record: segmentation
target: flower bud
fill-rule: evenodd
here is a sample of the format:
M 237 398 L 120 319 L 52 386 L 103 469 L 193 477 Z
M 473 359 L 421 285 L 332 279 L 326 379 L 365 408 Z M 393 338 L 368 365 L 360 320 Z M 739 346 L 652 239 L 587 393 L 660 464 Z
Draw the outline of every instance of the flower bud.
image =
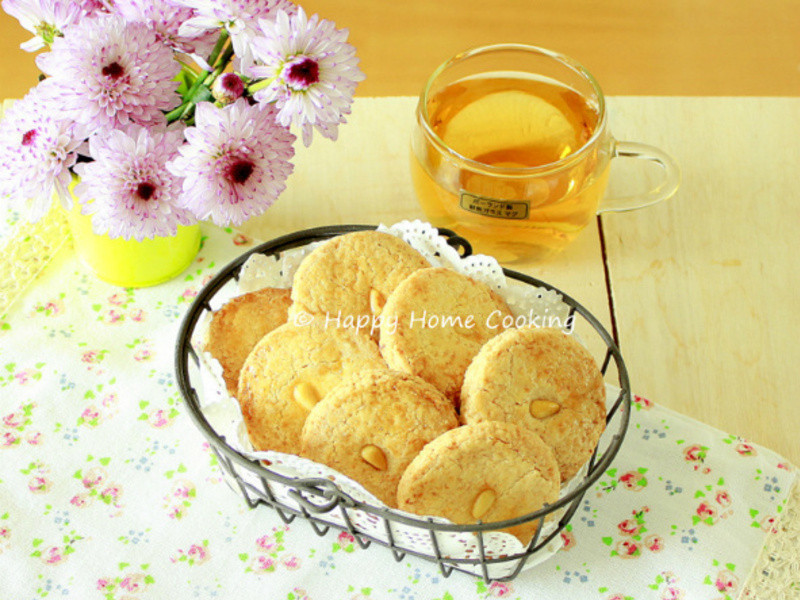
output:
M 212 95 L 216 101 L 223 105 L 231 104 L 243 95 L 245 88 L 244 84 L 240 77 L 234 73 L 224 73 L 215 80 L 212 85 L 211 90 Z

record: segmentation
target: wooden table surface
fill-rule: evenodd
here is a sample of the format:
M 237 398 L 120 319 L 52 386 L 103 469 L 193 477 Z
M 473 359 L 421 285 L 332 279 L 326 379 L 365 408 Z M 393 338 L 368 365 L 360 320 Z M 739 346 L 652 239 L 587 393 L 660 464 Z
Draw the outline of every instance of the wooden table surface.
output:
M 359 0 L 309 0 L 301 5 L 350 29 L 368 79 L 359 89 L 359 96 L 399 94 L 404 98 L 360 98 L 336 145 L 319 138 L 310 149 L 300 149 L 290 187 L 274 208 L 245 227 L 262 239 L 314 225 L 350 222 L 385 222 L 421 217 L 407 172 L 408 142 L 415 95 L 429 72 L 451 54 L 468 46 L 501 41 L 523 41 L 557 49 L 577 58 L 596 74 L 610 98 L 612 130 L 618 138 L 650 142 L 672 153 L 683 169 L 683 181 L 676 198 L 639 212 L 608 215 L 584 232 L 569 250 L 547 263 L 525 265 L 520 269 L 558 285 L 588 306 L 618 337 L 636 392 L 727 431 L 766 445 L 800 464 L 798 381 L 800 315 L 797 310 L 800 244 L 795 230 L 800 223 L 800 144 L 796 135 L 800 128 L 800 4 L 797 0 L 746 1 L 678 0 L 657 3 L 625 0 L 502 0 L 493 4 L 469 0 L 410 0 L 399 4 Z M 36 78 L 32 57 L 15 48 L 28 35 L 4 12 L 0 18 L 0 97 L 20 97 Z M 645 183 L 617 164 L 609 193 Z M 791 96 L 795 98 L 733 98 L 709 96 Z
M 610 97 L 611 127 L 618 138 L 650 142 L 672 153 L 682 167 L 683 183 L 670 201 L 635 212 L 602 216 L 603 256 L 599 227 L 594 223 L 564 252 L 548 262 L 513 267 L 556 285 L 588 307 L 609 330 L 616 330 L 635 392 L 729 433 L 737 434 L 770 448 L 800 465 L 798 381 L 800 315 L 796 293 L 800 279 L 800 241 L 795 230 L 800 223 L 800 180 L 795 176 L 800 160 L 800 98 L 711 98 Z M 246 232 L 266 240 L 308 226 L 347 223 L 386 223 L 423 217 L 415 199 L 408 170 L 408 148 L 415 98 L 357 98 L 349 124 L 341 128 L 339 141 L 316 140 L 310 148 L 298 148 L 295 171 L 284 194 L 270 211 L 245 225 Z M 609 193 L 618 193 L 646 183 L 622 163 L 613 165 Z
M 301 0 L 300 4 L 310 13 L 316 12 L 350 30 L 350 40 L 357 46 L 367 78 L 357 93 L 364 96 L 415 95 L 432 69 L 455 52 L 477 45 L 513 41 L 548 47 L 575 57 L 594 73 L 609 95 L 800 95 L 800 2 L 796 0 L 665 0 L 660 2 L 636 0 L 441 0 L 405 0 L 401 3 L 369 0 Z M 18 44 L 31 36 L 13 19 L 0 10 L 0 97 L 20 97 L 35 81 L 37 73 L 32 57 L 18 49 Z

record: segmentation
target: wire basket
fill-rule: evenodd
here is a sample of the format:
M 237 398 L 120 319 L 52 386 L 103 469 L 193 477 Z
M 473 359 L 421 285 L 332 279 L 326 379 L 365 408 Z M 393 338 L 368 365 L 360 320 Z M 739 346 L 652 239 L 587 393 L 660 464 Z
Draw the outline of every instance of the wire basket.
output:
M 255 253 L 278 258 L 287 251 L 346 233 L 374 229 L 366 224 L 324 227 L 300 231 L 257 246 L 230 263 L 199 292 L 182 323 L 177 340 L 175 365 L 178 385 L 196 425 L 207 439 L 229 484 L 240 493 L 251 509 L 263 504 L 272 508 L 287 524 L 299 516 L 306 520 L 318 535 L 323 536 L 331 529 L 348 532 L 362 548 L 375 544 L 387 547 L 398 562 L 408 555 L 435 562 L 445 578 L 455 570 L 483 578 L 487 582 L 512 580 L 522 571 L 553 555 L 561 545 L 560 533 L 570 520 L 581 503 L 585 493 L 609 467 L 623 440 L 630 419 L 631 396 L 627 370 L 617 345 L 596 318 L 572 298 L 547 283 L 509 269 L 502 269 L 510 285 L 533 286 L 558 293 L 569 308 L 569 314 L 583 342 L 594 353 L 609 390 L 606 429 L 587 464 L 562 492 L 557 501 L 535 512 L 505 521 L 457 525 L 435 517 L 421 517 L 358 499 L 329 478 L 289 476 L 279 468 L 248 456 L 235 448 L 211 424 L 204 411 L 204 394 L 210 393 L 203 384 L 201 351 L 193 342 L 198 324 L 214 310 L 215 300 L 236 288 L 243 264 Z M 525 548 L 517 542 L 508 547 L 494 543 L 510 535 L 496 532 L 523 523 L 535 523 L 535 534 Z M 470 243 L 449 230 L 439 229 L 438 233 L 462 257 L 471 256 Z

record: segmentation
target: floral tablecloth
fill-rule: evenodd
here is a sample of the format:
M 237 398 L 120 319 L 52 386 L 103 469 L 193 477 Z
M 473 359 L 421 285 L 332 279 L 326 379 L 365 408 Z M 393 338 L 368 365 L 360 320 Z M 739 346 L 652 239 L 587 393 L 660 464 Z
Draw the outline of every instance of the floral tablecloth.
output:
M 62 598 L 99 599 L 230 597 L 277 600 L 465 600 L 501 597 L 527 599 L 712 599 L 737 597 L 771 528 L 780 514 L 796 476 L 795 469 L 778 455 L 636 397 L 629 433 L 614 464 L 587 494 L 563 536 L 564 547 L 554 558 L 523 573 L 513 582 L 488 584 L 460 573 L 444 579 L 433 565 L 409 557 L 396 564 L 389 550 L 379 547 L 361 549 L 347 533 L 317 537 L 307 523 L 297 520 L 287 525 L 267 508 L 251 510 L 222 480 L 209 446 L 194 426 L 180 398 L 173 371 L 174 340 L 183 314 L 204 282 L 252 242 L 239 233 L 206 226 L 203 248 L 194 264 L 179 278 L 155 288 L 133 290 L 114 287 L 92 278 L 69 248 L 62 249 L 34 286 L 0 320 L 0 599 Z

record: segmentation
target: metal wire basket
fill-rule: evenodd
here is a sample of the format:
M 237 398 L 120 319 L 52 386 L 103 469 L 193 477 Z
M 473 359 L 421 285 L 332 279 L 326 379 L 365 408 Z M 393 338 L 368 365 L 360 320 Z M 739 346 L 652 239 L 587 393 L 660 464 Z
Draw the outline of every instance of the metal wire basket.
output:
M 330 479 L 289 477 L 233 448 L 212 426 L 203 411 L 200 353 L 192 341 L 201 318 L 211 312 L 214 298 L 229 286 L 235 286 L 243 265 L 254 252 L 278 258 L 283 252 L 349 232 L 376 229 L 368 224 L 316 228 L 297 232 L 260 245 L 231 262 L 199 292 L 182 323 L 177 341 L 175 366 L 178 385 L 196 425 L 208 440 L 228 481 L 252 508 L 262 505 L 272 507 L 286 524 L 300 515 L 320 537 L 332 529 L 349 532 L 363 549 L 374 543 L 389 548 L 396 562 L 408 555 L 435 562 L 445 578 L 455 570 L 483 578 L 487 582 L 512 580 L 525 568 L 541 561 L 557 549 L 560 533 L 575 513 L 585 493 L 607 469 L 617 453 L 627 429 L 631 407 L 631 395 L 627 371 L 618 347 L 597 319 L 572 298 L 547 283 L 508 269 L 502 269 L 509 284 L 534 286 L 557 292 L 570 308 L 570 315 L 587 346 L 601 349 L 602 355 L 595 356 L 607 383 L 613 378 L 617 397 L 609 398 L 606 430 L 576 483 L 555 502 L 533 513 L 499 522 L 456 525 L 431 517 L 421 517 L 357 500 Z M 529 544 L 520 552 L 500 552 L 487 550 L 486 535 L 522 523 L 535 523 L 535 532 Z M 439 234 L 464 258 L 472 253 L 470 243 L 449 230 L 439 229 Z M 472 542 L 454 549 L 453 536 L 468 537 Z M 586 336 L 595 336 L 593 344 Z

